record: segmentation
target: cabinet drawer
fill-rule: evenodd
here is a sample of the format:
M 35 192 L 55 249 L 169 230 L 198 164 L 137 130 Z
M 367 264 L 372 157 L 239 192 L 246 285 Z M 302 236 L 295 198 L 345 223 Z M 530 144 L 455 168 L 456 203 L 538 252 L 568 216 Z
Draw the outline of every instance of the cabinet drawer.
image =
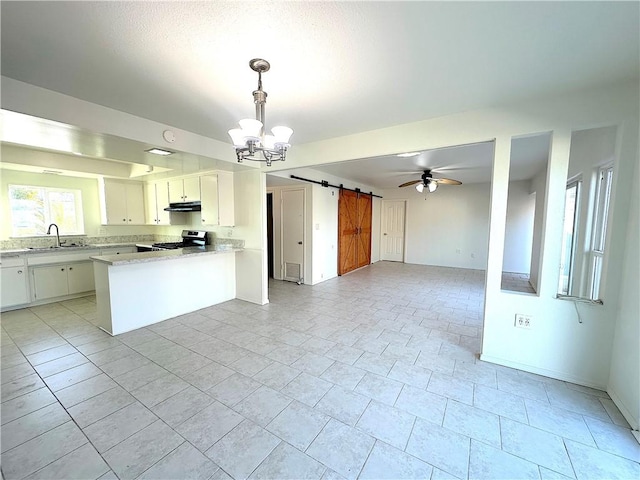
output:
M 18 267 L 23 266 L 25 265 L 25 261 L 23 257 L 5 257 L 1 259 L 0 258 L 1 266 L 2 268 L 13 267 Z
M 49 254 L 41 255 L 32 255 L 27 258 L 27 264 L 31 266 L 36 265 L 42 265 L 64 263 L 80 261 L 89 260 L 91 256 L 95 256 L 100 254 L 100 250 L 84 250 L 80 252 L 70 253 L 61 252 L 54 255 Z

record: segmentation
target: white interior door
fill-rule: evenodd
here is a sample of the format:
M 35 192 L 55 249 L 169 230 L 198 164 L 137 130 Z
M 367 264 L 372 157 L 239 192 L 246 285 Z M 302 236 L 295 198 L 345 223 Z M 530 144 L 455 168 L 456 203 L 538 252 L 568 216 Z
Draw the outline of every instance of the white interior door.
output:
M 281 218 L 282 226 L 282 276 L 284 280 L 302 283 L 303 279 L 304 265 L 304 190 L 282 190 Z
M 405 211 L 405 201 L 383 201 L 382 230 L 382 245 L 381 260 L 404 262 L 404 253 Z

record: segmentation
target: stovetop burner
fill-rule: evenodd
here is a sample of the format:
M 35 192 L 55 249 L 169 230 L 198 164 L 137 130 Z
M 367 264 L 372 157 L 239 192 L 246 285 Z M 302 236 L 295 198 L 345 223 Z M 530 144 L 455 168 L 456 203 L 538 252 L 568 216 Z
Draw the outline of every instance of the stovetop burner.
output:
M 160 242 L 158 243 L 151 244 L 153 248 L 164 249 L 176 249 L 185 247 L 183 242 Z

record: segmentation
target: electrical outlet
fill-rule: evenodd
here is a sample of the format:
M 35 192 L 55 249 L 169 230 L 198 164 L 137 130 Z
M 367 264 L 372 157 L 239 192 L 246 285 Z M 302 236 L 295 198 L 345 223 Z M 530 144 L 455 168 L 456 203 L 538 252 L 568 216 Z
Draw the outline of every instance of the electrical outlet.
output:
M 532 324 L 532 317 L 528 315 L 520 314 L 516 314 L 515 317 L 515 327 L 517 328 L 530 329 Z

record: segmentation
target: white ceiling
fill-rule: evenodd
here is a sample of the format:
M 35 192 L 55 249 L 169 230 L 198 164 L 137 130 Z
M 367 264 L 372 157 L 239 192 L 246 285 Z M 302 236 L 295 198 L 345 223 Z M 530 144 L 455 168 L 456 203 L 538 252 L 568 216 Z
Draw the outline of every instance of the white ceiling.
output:
M 272 69 L 262 77 L 268 95 L 267 125 L 284 124 L 294 128 L 293 145 L 469 110 L 640 77 L 639 2 L 110 2 L 1 2 L 1 67 L 2 75 L 223 141 L 238 119 L 254 115 L 251 93 L 256 87 L 257 75 L 248 68 L 250 58 L 261 57 L 271 61 Z M 414 164 L 407 160 L 402 169 L 412 169 Z

